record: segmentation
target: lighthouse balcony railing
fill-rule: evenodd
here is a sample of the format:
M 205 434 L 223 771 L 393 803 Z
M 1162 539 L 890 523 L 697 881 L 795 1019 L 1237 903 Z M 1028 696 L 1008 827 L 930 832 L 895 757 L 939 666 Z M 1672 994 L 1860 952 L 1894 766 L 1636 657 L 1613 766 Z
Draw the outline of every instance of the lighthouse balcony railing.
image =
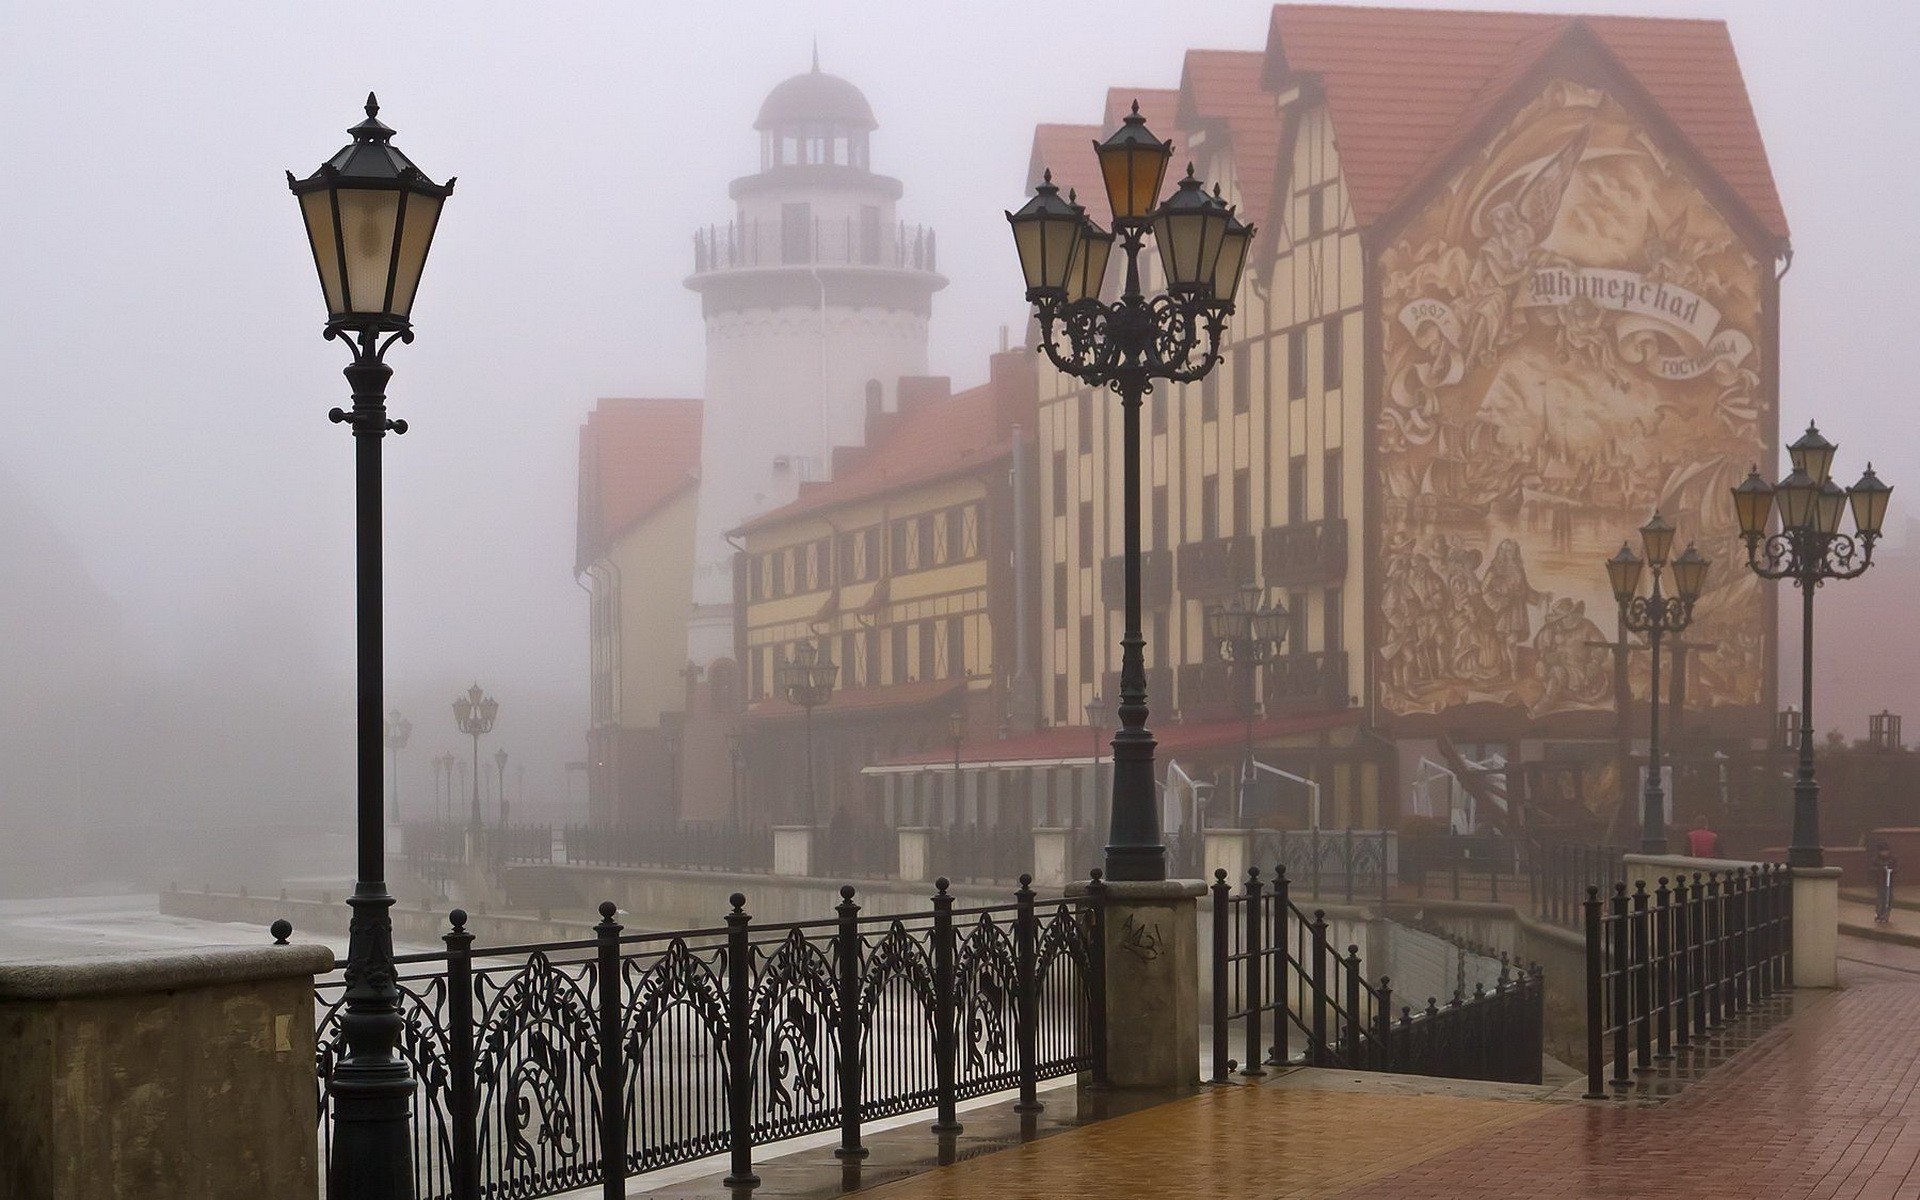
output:
M 695 274 L 736 269 L 787 266 L 858 266 L 925 271 L 936 271 L 935 231 L 927 227 L 902 223 L 891 227 L 852 218 L 837 220 L 815 217 L 801 221 L 748 221 L 709 226 L 694 233 Z

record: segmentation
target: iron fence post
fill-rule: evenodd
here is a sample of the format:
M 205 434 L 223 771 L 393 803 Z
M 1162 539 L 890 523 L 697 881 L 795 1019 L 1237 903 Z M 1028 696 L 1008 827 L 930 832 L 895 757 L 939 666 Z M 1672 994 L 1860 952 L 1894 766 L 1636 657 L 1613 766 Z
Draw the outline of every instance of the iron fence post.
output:
M 1241 1072 L 1245 1077 L 1256 1077 L 1265 1075 L 1262 1050 L 1264 1044 L 1262 1002 L 1263 994 L 1261 974 L 1264 945 L 1262 933 L 1262 889 L 1259 867 L 1249 867 L 1245 888 L 1246 916 L 1242 979 L 1246 1014 L 1245 1037 L 1245 1057 Z
M 1708 927 L 1705 982 L 1707 992 L 1709 1020 L 1713 1028 L 1718 1029 L 1723 1023 L 1724 934 L 1725 916 L 1720 875 L 1718 871 L 1709 871 L 1707 879 L 1706 908 Z
M 727 927 L 726 967 L 727 971 L 726 1019 L 728 1135 L 731 1167 L 723 1183 L 730 1188 L 753 1188 L 761 1182 L 752 1169 L 752 1100 L 753 1088 L 751 1015 L 750 1011 L 752 980 L 750 916 L 744 912 L 745 894 L 736 892 L 729 897 L 731 908 L 725 919 Z
M 1674 972 L 1672 996 L 1675 1007 L 1674 1030 L 1676 1045 L 1682 1049 L 1691 1047 L 1691 925 L 1689 908 L 1691 901 L 1686 874 L 1682 872 L 1675 877 L 1671 901 L 1673 908 L 1671 943 L 1673 950 Z
M 1226 1083 L 1231 1071 L 1230 1057 L 1229 948 L 1231 887 L 1226 881 L 1226 868 L 1216 868 L 1211 889 L 1213 958 L 1212 965 L 1212 1082 Z M 1242 970 L 1249 970 L 1256 965 L 1248 958 Z
M 1649 898 L 1644 880 L 1636 880 L 1632 899 L 1631 940 L 1630 954 L 1633 965 L 1631 984 L 1631 1017 L 1634 1025 L 1635 1067 L 1637 1071 L 1651 1070 L 1652 1040 L 1652 961 L 1651 956 Z
M 1627 890 L 1625 882 L 1617 882 L 1610 900 L 1606 939 L 1609 974 L 1610 1013 L 1608 1026 L 1613 1038 L 1613 1070 L 1610 1082 L 1614 1088 L 1626 1087 L 1630 1082 L 1628 1067 L 1631 1033 L 1628 962 L 1630 957 Z
M 1328 1066 L 1326 1027 L 1327 924 L 1323 910 L 1316 909 L 1311 927 L 1311 938 L 1313 961 L 1311 975 L 1311 990 L 1314 1009 L 1311 1022 L 1312 1042 L 1309 1048 L 1309 1064 L 1315 1066 Z
M 1262 971 L 1270 965 L 1273 974 L 1265 982 L 1275 1008 L 1272 1048 L 1266 1057 L 1267 1063 L 1284 1067 L 1288 1058 L 1289 1025 L 1288 978 L 1288 918 L 1291 911 L 1290 885 L 1286 867 L 1283 863 L 1276 867 L 1272 891 L 1273 920 L 1271 930 L 1272 946 L 1258 962 Z
M 850 884 L 843 884 L 840 890 L 841 902 L 836 907 L 838 922 L 835 941 L 838 1023 L 838 1067 L 841 1104 L 841 1142 L 834 1155 L 842 1159 L 862 1159 L 868 1156 L 861 1137 L 862 1108 L 861 1091 L 863 1052 L 859 1006 L 861 949 L 858 916 L 861 907 L 854 899 L 857 890 Z
M 448 951 L 448 1053 L 451 1141 L 451 1191 L 453 1200 L 478 1200 L 479 1194 L 472 961 L 471 951 L 474 935 L 464 927 L 469 915 L 458 907 L 449 913 L 450 932 L 442 936 Z
M 1381 1069 L 1390 1072 L 1398 1068 L 1395 1040 L 1393 1036 L 1392 1003 L 1393 995 L 1389 976 L 1382 974 L 1378 990 L 1374 1025 L 1381 1063 Z
M 1668 876 L 1658 876 L 1654 897 L 1653 923 L 1655 1008 L 1657 1015 L 1655 1057 L 1659 1060 L 1672 1059 L 1671 1021 L 1672 985 L 1671 959 L 1672 949 L 1671 898 Z
M 956 1061 L 957 1000 L 955 981 L 956 934 L 952 916 L 953 902 L 949 878 L 942 876 L 935 880 L 936 891 L 932 899 L 934 915 L 932 928 L 935 982 L 935 1055 L 937 1115 L 931 1130 L 938 1134 L 958 1134 L 963 1128 L 957 1118 Z
M 1106 886 L 1102 868 L 1091 868 L 1087 892 L 1091 917 L 1092 929 L 1089 941 L 1092 979 L 1089 984 L 1089 1034 L 1093 1044 L 1091 1048 L 1091 1081 L 1094 1087 L 1105 1087 L 1108 1083 L 1106 956 Z
M 1346 973 L 1345 984 L 1345 997 L 1347 1009 L 1347 1019 L 1343 1030 L 1347 1065 L 1351 1069 L 1362 1069 L 1361 1054 L 1363 1029 L 1360 1011 L 1361 983 L 1361 964 L 1357 945 L 1350 944 L 1347 956 L 1343 961 Z
M 1037 1099 L 1036 1041 L 1038 1014 L 1037 943 L 1037 919 L 1031 874 L 1019 875 L 1019 886 L 1016 892 L 1016 916 L 1015 921 L 1017 1046 L 1019 1082 L 1019 1098 L 1014 1107 L 1016 1112 L 1040 1112 L 1044 1107 Z
M 603 1197 L 607 1200 L 621 1200 L 625 1193 L 625 1098 L 623 1071 L 619 935 L 623 927 L 613 919 L 619 909 L 610 899 L 597 906 L 602 920 L 595 925 L 597 1002 L 598 1084 L 600 1103 L 600 1153 Z

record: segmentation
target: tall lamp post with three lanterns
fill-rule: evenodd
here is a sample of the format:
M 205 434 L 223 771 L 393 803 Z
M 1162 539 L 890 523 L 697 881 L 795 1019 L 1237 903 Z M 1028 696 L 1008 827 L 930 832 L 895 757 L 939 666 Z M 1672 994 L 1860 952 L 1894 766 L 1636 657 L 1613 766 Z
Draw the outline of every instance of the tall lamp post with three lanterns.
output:
M 480 738 L 492 730 L 497 716 L 498 703 L 475 682 L 466 693 L 456 696 L 452 706 L 458 728 L 472 739 L 472 783 L 470 821 L 470 829 L 477 835 L 483 828 L 481 800 L 481 770 L 478 758 L 478 743 Z
M 357 878 L 352 896 L 342 1028 L 346 1049 L 329 1078 L 333 1123 L 327 1187 L 330 1200 L 402 1200 L 414 1195 L 408 1111 L 416 1087 L 407 1065 L 395 1052 L 403 1027 L 393 961 L 391 909 L 394 902 L 384 879 L 383 766 L 383 612 L 381 447 L 386 433 L 404 434 L 407 423 L 387 416 L 385 354 L 397 342 L 412 342 L 410 312 L 443 204 L 454 183 L 435 184 L 392 144 L 393 130 L 377 120 L 378 103 L 370 93 L 363 120 L 349 130 L 352 141 L 304 179 L 286 176 L 299 205 L 328 310 L 324 338 L 342 340 L 352 352 L 346 375 L 353 407 L 329 411 L 332 422 L 349 424 L 355 444 L 357 687 Z
M 1289 613 L 1283 605 L 1266 603 L 1263 588 L 1251 581 L 1241 587 L 1239 595 L 1224 605 L 1210 607 L 1206 613 L 1206 634 L 1222 661 L 1232 665 L 1238 678 L 1238 704 L 1245 726 L 1244 754 L 1237 801 L 1240 820 L 1245 820 L 1248 799 L 1256 776 L 1253 737 L 1253 723 L 1257 705 L 1254 683 L 1254 668 L 1268 662 L 1279 649 L 1286 635 Z
M 1870 463 L 1853 488 L 1842 488 L 1830 479 L 1836 448 L 1810 423 L 1807 433 L 1788 447 L 1793 470 L 1777 484 L 1768 484 L 1755 468 L 1732 492 L 1749 567 L 1764 580 L 1790 579 L 1802 590 L 1802 698 L 1799 723 L 1799 760 L 1794 789 L 1792 837 L 1788 852 L 1788 866 L 1808 868 L 1825 865 L 1820 839 L 1812 709 L 1814 592 L 1827 581 L 1856 578 L 1871 566 L 1874 543 L 1879 538 L 1892 488 L 1876 476 Z M 1855 533 L 1840 532 L 1846 509 L 1851 508 Z M 1777 512 L 1779 529 L 1768 532 Z
M 803 709 L 806 765 L 805 794 L 809 838 L 817 837 L 817 796 L 814 765 L 812 711 L 830 699 L 837 679 L 838 666 L 834 663 L 824 638 L 800 641 L 775 669 L 777 687 L 785 700 Z
M 1062 198 L 1048 171 L 1032 199 L 1009 217 L 1027 290 L 1040 325 L 1040 348 L 1057 369 L 1092 386 L 1117 393 L 1123 416 L 1123 555 L 1125 594 L 1118 715 L 1122 726 L 1113 736 L 1114 785 L 1105 874 L 1113 881 L 1164 881 L 1168 866 L 1154 784 L 1155 741 L 1147 728 L 1148 707 L 1141 624 L 1141 405 L 1156 381 L 1187 384 L 1201 379 L 1220 361 L 1220 346 L 1254 233 L 1216 193 L 1210 197 L 1191 169 L 1166 201 L 1158 199 L 1173 145 L 1150 134 L 1136 103 L 1118 131 L 1094 145 L 1112 214 L 1112 231 L 1099 229 L 1073 197 Z M 1151 234 L 1164 274 L 1164 290 L 1149 297 L 1143 289 L 1140 255 Z M 1104 300 L 1106 278 L 1116 240 L 1125 256 L 1124 283 L 1114 301 Z
M 1651 662 L 1649 702 L 1649 756 L 1643 796 L 1641 854 L 1667 854 L 1659 721 L 1661 645 L 1664 635 L 1682 633 L 1690 624 L 1710 563 L 1690 542 L 1682 554 L 1668 562 L 1676 529 L 1657 512 L 1640 530 L 1645 558 L 1638 556 L 1627 542 L 1606 564 L 1609 582 L 1617 602 L 1623 629 L 1648 637 Z M 1662 591 L 1662 574 L 1671 565 L 1675 595 L 1668 597 Z M 1648 566 L 1652 571 L 1651 589 L 1646 597 L 1638 594 L 1641 577 Z

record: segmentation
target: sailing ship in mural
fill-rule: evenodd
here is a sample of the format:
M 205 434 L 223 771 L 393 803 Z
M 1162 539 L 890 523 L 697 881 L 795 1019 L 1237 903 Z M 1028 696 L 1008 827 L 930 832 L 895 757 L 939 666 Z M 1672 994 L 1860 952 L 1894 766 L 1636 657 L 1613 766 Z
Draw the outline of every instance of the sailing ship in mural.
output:
M 1555 81 L 1437 193 L 1382 255 L 1384 388 L 1375 435 L 1384 535 L 1379 605 L 1384 628 L 1376 669 L 1381 703 L 1392 714 L 1432 713 L 1478 701 L 1518 707 L 1532 717 L 1611 708 L 1614 605 L 1600 564 L 1657 506 L 1717 564 L 1691 637 L 1714 648 L 1692 657 L 1691 704 L 1756 706 L 1762 699 L 1764 605 L 1757 581 L 1743 569 L 1727 491 L 1765 451 L 1772 421 L 1760 360 L 1764 269 L 1679 163 L 1618 102 L 1597 89 Z

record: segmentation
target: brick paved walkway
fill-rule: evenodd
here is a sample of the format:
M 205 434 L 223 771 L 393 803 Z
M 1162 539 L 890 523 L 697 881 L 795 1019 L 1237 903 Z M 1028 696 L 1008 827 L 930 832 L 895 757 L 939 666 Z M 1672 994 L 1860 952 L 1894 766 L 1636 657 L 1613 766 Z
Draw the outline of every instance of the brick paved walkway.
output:
M 980 1200 L 1010 1196 L 1060 1197 L 1123 1194 L 1165 1199 L 1349 1197 L 1353 1200 L 1511 1200 L 1515 1197 L 1633 1197 L 1648 1200 L 1803 1197 L 1813 1200 L 1879 1200 L 1920 1195 L 1920 952 L 1847 938 L 1842 941 L 1844 989 L 1818 1000 L 1672 1100 L 1656 1105 L 1542 1103 L 1538 1100 L 1302 1090 L 1271 1086 L 1220 1089 L 867 1190 L 874 1200 Z

